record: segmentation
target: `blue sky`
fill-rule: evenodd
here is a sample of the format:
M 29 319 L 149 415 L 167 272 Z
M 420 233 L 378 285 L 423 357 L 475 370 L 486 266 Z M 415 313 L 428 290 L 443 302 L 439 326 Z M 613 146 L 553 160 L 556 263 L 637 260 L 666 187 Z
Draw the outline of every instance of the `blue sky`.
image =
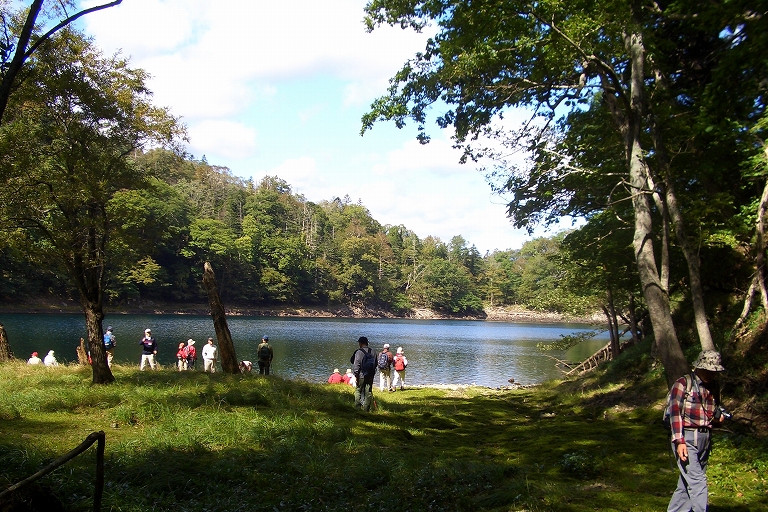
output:
M 425 146 L 417 143 L 413 125 L 399 131 L 392 123 L 378 124 L 361 138 L 360 119 L 375 98 L 385 93 L 389 78 L 416 52 L 424 49 L 425 35 L 386 26 L 367 34 L 362 23 L 364 0 L 285 0 L 278 2 L 235 0 L 124 0 L 122 5 L 85 16 L 81 26 L 107 54 L 120 51 L 131 59 L 132 66 L 146 69 L 152 76 L 148 84 L 157 105 L 169 107 L 187 125 L 190 139 L 187 150 L 198 159 L 205 155 L 209 163 L 228 167 L 236 176 L 257 181 L 267 175 L 276 175 L 290 183 L 294 191 L 314 202 L 347 196 L 362 203 L 381 224 L 403 224 L 421 237 L 436 236 L 446 243 L 459 234 L 480 251 L 520 247 L 530 236 L 508 224 L 504 199 L 493 194 L 483 175 L 471 164 L 459 165 L 459 153 L 451 148 L 449 134 L 434 129 L 433 142 Z M 87 1 L 84 7 L 103 2 Z

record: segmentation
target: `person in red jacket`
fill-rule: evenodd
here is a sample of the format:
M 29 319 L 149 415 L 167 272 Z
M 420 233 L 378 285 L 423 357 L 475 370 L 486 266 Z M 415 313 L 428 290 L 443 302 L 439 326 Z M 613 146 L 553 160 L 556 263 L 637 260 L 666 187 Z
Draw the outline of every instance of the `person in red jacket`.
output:
M 344 383 L 343 378 L 338 368 L 336 368 L 333 372 L 328 379 L 328 383 L 331 384 L 342 384 Z

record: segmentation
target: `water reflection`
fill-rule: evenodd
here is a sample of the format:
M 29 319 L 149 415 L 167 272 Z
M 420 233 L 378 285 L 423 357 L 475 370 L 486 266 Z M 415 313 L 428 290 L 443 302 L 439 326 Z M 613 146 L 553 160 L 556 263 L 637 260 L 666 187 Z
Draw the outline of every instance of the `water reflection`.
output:
M 510 377 L 523 384 L 537 383 L 561 375 L 548 355 L 574 361 L 584 359 L 608 342 L 607 332 L 564 353 L 558 351 L 545 354 L 535 349 L 538 343 L 557 340 L 561 335 L 590 330 L 589 326 L 578 324 L 538 324 L 452 320 L 338 319 L 250 317 L 230 317 L 228 321 L 239 359 L 256 361 L 256 346 L 263 335 L 268 335 L 275 352 L 274 373 L 290 378 L 297 378 L 324 383 L 334 368 L 346 369 L 359 336 L 366 335 L 375 351 L 381 350 L 384 343 L 390 343 L 393 351 L 402 345 L 409 361 L 406 384 L 475 384 L 493 387 L 506 385 Z M 139 342 L 145 328 L 150 328 L 158 342 L 158 361 L 165 366 L 174 365 L 177 344 L 193 337 L 201 347 L 207 337 L 215 335 L 210 317 L 182 315 L 120 315 L 106 317 L 104 325 L 114 325 L 117 342 L 114 359 L 121 364 L 138 364 L 140 360 Z M 16 357 L 25 358 L 33 351 L 44 352 L 54 349 L 60 361 L 76 361 L 75 348 L 86 332 L 82 315 L 0 315 Z

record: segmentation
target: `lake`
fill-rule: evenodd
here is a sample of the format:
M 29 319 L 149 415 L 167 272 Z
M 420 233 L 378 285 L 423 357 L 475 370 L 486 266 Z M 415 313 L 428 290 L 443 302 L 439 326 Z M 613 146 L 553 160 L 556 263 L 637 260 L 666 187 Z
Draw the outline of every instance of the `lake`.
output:
M 557 340 L 563 335 L 592 330 L 589 325 L 561 323 L 520 323 L 473 320 L 430 320 L 260 317 L 231 316 L 228 321 L 238 359 L 256 361 L 256 348 L 263 335 L 268 335 L 274 350 L 273 374 L 292 379 L 302 379 L 312 382 L 325 382 L 335 367 L 344 373 L 360 336 L 366 336 L 374 350 L 380 351 L 384 343 L 390 343 L 393 352 L 401 345 L 409 362 L 405 385 L 456 384 L 474 384 L 491 387 L 507 386 L 510 378 L 521 384 L 534 384 L 562 376 L 552 357 L 573 361 L 583 360 L 610 341 L 607 331 L 567 351 L 540 352 L 535 346 L 539 343 Z M 104 328 L 113 325 L 116 338 L 115 360 L 119 364 L 139 364 L 141 351 L 139 344 L 145 328 L 151 328 L 158 345 L 158 361 L 165 366 L 174 365 L 177 344 L 190 338 L 195 339 L 198 355 L 208 336 L 216 338 L 211 316 L 175 315 L 110 315 L 104 320 Z M 52 348 L 60 362 L 77 361 L 75 348 L 86 334 L 84 316 L 69 314 L 0 314 L 0 322 L 5 326 L 15 357 L 27 359 L 33 350 L 39 352 L 41 358 Z

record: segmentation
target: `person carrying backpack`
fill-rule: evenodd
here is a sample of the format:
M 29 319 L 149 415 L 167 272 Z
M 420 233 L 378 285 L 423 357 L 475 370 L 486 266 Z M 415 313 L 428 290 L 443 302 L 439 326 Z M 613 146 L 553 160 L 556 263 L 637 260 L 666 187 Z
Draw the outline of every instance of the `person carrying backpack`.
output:
M 108 326 L 103 338 L 105 351 L 106 353 L 108 366 L 111 368 L 112 363 L 114 356 L 114 350 L 116 345 L 115 341 L 115 337 L 113 333 L 113 326 Z
M 408 362 L 403 352 L 403 348 L 398 346 L 396 355 L 394 356 L 393 365 L 395 372 L 392 388 L 394 392 L 398 387 L 402 391 L 404 390 L 405 376 L 405 372 Z
M 269 343 L 269 339 L 266 335 L 262 337 L 262 342 L 257 349 L 257 354 L 259 369 L 259 373 L 261 374 L 270 375 L 270 368 L 273 358 L 273 349 Z
M 368 345 L 368 338 L 362 335 L 358 340 L 359 348 L 352 355 L 350 359 L 352 366 L 352 370 L 357 382 L 354 394 L 355 396 L 355 407 L 365 411 L 369 411 L 373 400 L 372 391 L 373 382 L 376 368 L 376 354 Z
M 383 350 L 377 355 L 377 363 L 380 379 L 380 391 L 388 390 L 389 391 L 393 391 L 391 380 L 391 370 L 394 358 L 392 354 L 389 350 L 391 344 L 385 343 L 383 346 Z
M 669 410 L 671 430 L 671 442 L 680 474 L 677 485 L 667 509 L 668 512 L 703 512 L 707 511 L 708 491 L 706 469 L 711 448 L 711 431 L 713 423 L 719 424 L 723 418 L 731 416 L 719 405 L 719 392 L 718 373 L 726 370 L 721 363 L 721 354 L 713 350 L 701 351 L 693 366 L 693 372 L 689 375 L 682 376 L 671 386 L 669 397 Z

